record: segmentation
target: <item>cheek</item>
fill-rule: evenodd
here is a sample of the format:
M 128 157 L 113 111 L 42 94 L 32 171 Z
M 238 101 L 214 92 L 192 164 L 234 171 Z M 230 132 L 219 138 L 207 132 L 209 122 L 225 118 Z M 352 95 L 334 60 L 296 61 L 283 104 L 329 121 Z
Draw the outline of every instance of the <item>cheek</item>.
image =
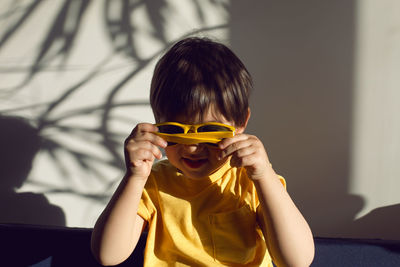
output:
M 209 149 L 208 152 L 209 157 L 213 159 L 214 160 L 216 160 L 218 157 L 221 151 L 220 149 L 216 149 L 212 148 L 213 149 Z
M 178 149 L 177 149 L 176 145 L 172 146 L 167 146 L 165 149 L 166 156 L 170 159 L 174 159 L 177 158 L 178 153 Z

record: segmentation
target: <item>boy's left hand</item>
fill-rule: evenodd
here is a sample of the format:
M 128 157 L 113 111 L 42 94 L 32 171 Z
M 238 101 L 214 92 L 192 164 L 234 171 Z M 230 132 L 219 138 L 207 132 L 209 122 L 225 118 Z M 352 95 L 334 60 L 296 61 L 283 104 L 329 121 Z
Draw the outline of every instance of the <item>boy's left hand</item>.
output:
M 221 150 L 220 155 L 220 159 L 228 156 L 232 156 L 231 161 L 231 165 L 235 167 L 244 167 L 246 170 L 249 177 L 253 180 L 258 180 L 264 178 L 269 173 L 271 169 L 271 165 L 266 151 L 263 144 L 256 136 L 245 134 L 238 134 L 231 138 L 227 138 L 218 143 L 218 145 Z

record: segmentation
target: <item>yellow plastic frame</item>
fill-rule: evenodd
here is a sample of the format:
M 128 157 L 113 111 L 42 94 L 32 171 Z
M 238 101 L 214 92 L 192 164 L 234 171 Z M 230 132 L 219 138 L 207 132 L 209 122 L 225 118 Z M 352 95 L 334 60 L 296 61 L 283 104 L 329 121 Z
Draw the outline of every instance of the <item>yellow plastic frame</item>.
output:
M 183 124 L 175 122 L 166 122 L 162 123 L 155 124 L 155 126 L 170 125 L 174 125 L 180 127 L 184 130 L 184 133 L 174 134 L 169 134 L 165 133 L 155 132 L 153 133 L 163 138 L 165 141 L 174 143 L 185 144 L 211 143 L 215 144 L 219 142 L 225 138 L 232 138 L 235 134 L 235 127 L 221 123 L 215 122 L 210 122 L 199 124 L 190 125 L 186 124 Z M 207 125 L 213 125 L 222 126 L 227 128 L 231 130 L 231 131 L 202 132 L 197 132 L 198 128 Z

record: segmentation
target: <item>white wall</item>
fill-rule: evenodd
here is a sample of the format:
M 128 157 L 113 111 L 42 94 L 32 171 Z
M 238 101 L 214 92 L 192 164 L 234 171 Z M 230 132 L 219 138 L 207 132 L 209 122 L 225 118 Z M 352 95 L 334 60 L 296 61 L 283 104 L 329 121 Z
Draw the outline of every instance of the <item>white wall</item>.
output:
M 0 190 L 9 192 L 0 196 L 10 206 L 16 206 L 24 216 L 18 216 L 4 208 L 0 214 L 0 221 L 7 221 L 31 223 L 64 224 L 68 226 L 93 227 L 94 223 L 122 176 L 124 169 L 122 143 L 138 121 L 154 122 L 148 99 L 150 81 L 155 62 L 163 51 L 172 43 L 184 36 L 193 33 L 214 36 L 226 42 L 228 14 L 223 0 L 220 4 L 214 4 L 210 1 L 203 1 L 198 7 L 194 1 L 131 1 L 131 6 L 123 6 L 124 1 L 89 1 L 64 1 L 1 1 L 1 30 L 0 63 L 3 74 L 0 83 L 0 112 L 4 115 L 25 117 L 36 127 L 40 128 L 44 143 L 23 186 L 13 193 L 11 186 L 19 187 L 18 183 L 9 182 Z M 36 218 L 43 216 L 41 209 L 47 212 L 47 222 Z M 3 175 L 0 179 L 10 181 L 15 178 Z M 15 161 L 15 168 L 27 167 Z M 18 143 L 18 139 L 7 136 L 11 142 Z M 60 216 L 60 210 L 53 206 L 61 207 L 65 216 Z M 30 214 L 30 210 L 37 210 L 38 214 Z M 54 205 L 49 208 L 46 198 Z M 12 127 L 5 122 L 1 127 Z M 31 191 L 37 194 L 22 193 Z M 23 138 L 33 138 L 28 135 Z
M 365 204 L 356 216 L 358 220 L 356 234 L 361 233 L 370 237 L 395 238 L 400 239 L 400 196 L 399 192 L 400 184 L 400 57 L 400 2 L 393 0 L 380 1 L 366 0 L 359 2 L 357 13 L 357 49 L 355 55 L 354 95 L 353 108 L 352 160 L 350 185 L 349 189 L 353 193 L 363 196 Z
M 243 60 L 253 75 L 256 87 L 252 97 L 252 116 L 248 131 L 262 138 L 277 171 L 287 178 L 289 191 L 310 223 L 315 234 L 321 236 L 343 236 L 399 239 L 400 197 L 398 193 L 400 168 L 399 115 L 399 79 L 397 74 L 400 66 L 399 35 L 400 22 L 397 15 L 400 5 L 395 1 L 360 0 L 283 2 L 279 1 L 259 1 L 250 3 L 243 1 L 132 1 L 131 7 L 121 7 L 122 1 L 93 1 L 87 6 L 81 5 L 84 1 L 8 1 L 0 3 L 0 111 L 2 115 L 25 117 L 39 130 L 39 135 L 45 140 L 29 171 L 29 157 L 24 155 L 28 163 L 15 162 L 15 169 L 27 169 L 22 188 L 6 172 L 0 173 L 2 186 L 0 200 L 9 205 L 0 205 L 0 222 L 11 221 L 91 227 L 113 191 L 123 173 L 122 142 L 138 121 L 154 121 L 148 103 L 149 85 L 153 67 L 160 54 L 170 43 L 193 31 L 213 36 L 230 45 Z M 9 149 L 20 143 L 21 138 L 34 140 L 35 133 L 26 131 L 24 136 L 11 136 L 5 146 Z M 0 121 L 0 128 L 18 129 L 20 122 Z M 8 207 L 18 207 L 19 216 Z M 48 214 L 39 222 L 37 214 Z
M 268 150 L 274 166 L 288 181 L 288 190 L 310 223 L 315 234 L 321 236 L 358 237 L 400 239 L 400 195 L 397 191 L 400 187 L 399 172 L 400 153 L 399 140 L 400 122 L 399 109 L 400 105 L 399 52 L 400 21 L 398 16 L 400 5 L 398 1 L 314 1 L 295 2 L 279 1 L 260 1 L 250 6 L 243 2 L 233 2 L 231 17 L 231 43 L 244 59 L 255 79 L 256 87 L 252 100 L 253 117 L 248 129 L 261 137 Z

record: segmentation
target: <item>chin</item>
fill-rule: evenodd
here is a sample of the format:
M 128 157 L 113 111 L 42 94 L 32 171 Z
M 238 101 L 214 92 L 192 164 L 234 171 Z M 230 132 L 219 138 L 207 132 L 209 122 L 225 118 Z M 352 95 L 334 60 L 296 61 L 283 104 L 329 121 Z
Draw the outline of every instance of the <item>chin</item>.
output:
M 196 171 L 190 170 L 184 169 L 186 170 L 181 170 L 184 175 L 185 176 L 189 178 L 196 179 L 200 179 L 208 176 L 212 173 L 211 172 L 205 171 Z
M 212 169 L 210 168 L 206 168 L 197 170 L 193 170 L 187 169 L 181 170 L 186 177 L 194 179 L 201 179 L 209 176 L 219 169 L 220 166 L 217 167 Z

